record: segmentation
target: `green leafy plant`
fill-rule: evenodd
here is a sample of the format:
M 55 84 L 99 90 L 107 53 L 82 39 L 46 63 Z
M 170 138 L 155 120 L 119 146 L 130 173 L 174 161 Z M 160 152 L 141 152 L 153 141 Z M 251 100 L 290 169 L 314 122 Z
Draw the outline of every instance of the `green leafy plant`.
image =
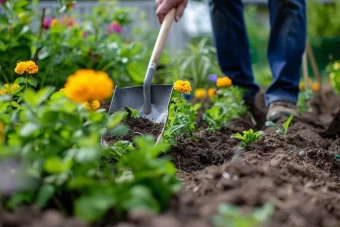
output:
M 234 138 L 240 140 L 241 142 L 240 148 L 243 149 L 251 144 L 251 143 L 256 142 L 260 139 L 259 138 L 263 133 L 263 131 L 260 131 L 256 132 L 252 129 L 247 130 L 243 131 L 242 130 L 242 134 L 238 133 L 236 133 L 231 136 L 231 138 Z
M 229 87 L 221 88 L 216 91 L 216 95 L 211 99 L 212 103 L 211 108 L 206 109 L 205 114 L 204 112 L 203 118 L 208 124 L 208 130 L 213 131 L 217 131 L 228 125 L 231 121 L 231 120 L 241 116 L 247 112 L 247 108 L 244 104 L 243 95 L 243 90 L 238 87 L 234 86 Z
M 183 79 L 187 79 L 193 82 L 193 88 L 207 88 L 207 79 L 210 74 L 216 73 L 221 74 L 217 61 L 216 56 L 216 51 L 214 46 L 208 42 L 210 40 L 207 38 L 202 38 L 197 45 L 193 44 L 189 44 L 187 49 L 177 54 L 174 61 L 175 67 L 173 67 L 174 72 L 173 73 L 176 78 Z M 176 66 L 179 64 L 179 67 Z
M 262 207 L 253 209 L 252 211 L 248 213 L 244 212 L 239 208 L 233 205 L 229 204 L 221 204 L 218 209 L 219 214 L 213 217 L 212 221 L 214 227 L 226 227 L 224 226 L 233 227 L 261 227 L 269 221 L 273 214 L 275 210 L 274 206 L 270 203 L 265 203 Z
M 102 109 L 95 111 L 88 111 L 80 105 L 72 102 L 66 98 L 64 92 L 54 92 L 54 87 L 46 87 L 35 92 L 30 88 L 23 92 L 21 106 L 13 111 L 8 111 L 10 100 L 9 96 L 0 95 L 0 158 L 9 153 L 18 162 L 18 166 L 12 166 L 5 174 L 16 180 L 16 185 L 20 185 L 8 196 L 1 196 L 1 201 L 5 208 L 13 208 L 22 204 L 36 204 L 43 208 L 55 208 L 69 215 L 74 215 L 90 223 L 102 218 L 109 211 L 118 219 L 128 212 L 138 209 L 147 209 L 154 213 L 158 213 L 166 208 L 173 193 L 179 190 L 181 186 L 175 175 L 175 167 L 170 161 L 164 158 L 159 158 L 160 154 L 169 149 L 169 145 L 161 142 L 157 144 L 152 136 L 134 137 L 134 144 L 121 141 L 111 146 L 106 147 L 100 146 L 101 135 L 119 126 L 128 113 L 120 110 L 111 116 Z M 106 161 L 112 159 L 117 161 L 113 163 Z
M 334 90 L 337 94 L 340 94 L 340 61 L 335 61 L 327 66 L 326 70 L 329 74 L 329 78 L 332 86 Z
M 294 115 L 292 113 L 287 120 L 282 124 L 283 129 L 277 124 L 273 122 L 269 121 L 268 121 L 264 124 L 268 127 L 273 127 L 277 129 L 276 132 L 278 134 L 282 135 L 287 136 L 288 130 L 291 123 L 293 119 Z
M 313 96 L 314 94 L 312 90 L 309 89 L 307 90 L 300 91 L 298 98 L 297 107 L 298 112 L 302 114 L 303 113 L 307 112 L 311 112 L 312 110 L 312 109 L 309 104 L 309 102 Z
M 139 21 L 143 21 L 142 13 L 135 9 L 118 7 L 116 1 L 99 1 L 88 15 L 77 15 L 73 10 L 73 0 L 61 0 L 55 6 L 39 10 L 39 0 L 30 1 L 22 0 L 7 0 L 4 4 L 0 4 L 0 6 L 5 13 L 0 16 L 0 63 L 0 81 L 4 83 L 12 83 L 17 77 L 13 70 L 16 62 L 31 60 L 35 61 L 39 67 L 39 72 L 35 78 L 38 82 L 39 88 L 50 85 L 60 88 L 64 85 L 67 77 L 79 69 L 88 68 L 107 72 L 119 87 L 143 84 L 145 69 L 151 54 L 148 45 L 141 41 L 135 41 L 134 36 L 147 33 L 152 29 L 145 29 L 136 33 L 127 34 L 127 27 L 132 27 L 132 14 L 136 15 Z
M 196 126 L 195 126 L 197 118 L 197 112 L 199 108 L 203 105 L 200 103 L 192 104 L 187 101 L 180 92 L 179 95 L 172 97 L 172 101 L 169 108 L 169 114 L 167 123 L 164 132 L 163 136 L 163 140 L 164 140 L 173 145 L 177 144 L 176 143 L 176 137 L 180 135 L 184 135 L 188 134 L 189 136 L 193 136 L 193 131 L 195 130 Z

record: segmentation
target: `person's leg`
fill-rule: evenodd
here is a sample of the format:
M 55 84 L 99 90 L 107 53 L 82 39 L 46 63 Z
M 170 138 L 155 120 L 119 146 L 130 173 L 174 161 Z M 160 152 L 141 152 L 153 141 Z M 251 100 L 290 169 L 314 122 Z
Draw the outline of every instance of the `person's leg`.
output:
M 305 0 L 269 0 L 270 20 L 271 30 L 268 51 L 268 59 L 271 67 L 273 78 L 271 85 L 268 88 L 266 92 L 266 105 L 269 106 L 273 103 L 279 101 L 285 101 L 288 105 L 288 110 L 294 108 L 297 102 L 299 91 L 300 69 L 301 69 L 302 57 L 305 49 L 306 33 L 306 5 Z
M 259 90 L 259 86 L 254 81 L 253 73 L 251 67 L 251 60 L 249 50 L 249 45 L 243 14 L 243 4 L 241 0 L 209 0 L 213 34 L 215 44 L 217 51 L 217 56 L 219 64 L 223 73 L 232 79 L 233 84 L 246 89 L 245 99 L 254 99 L 255 95 Z

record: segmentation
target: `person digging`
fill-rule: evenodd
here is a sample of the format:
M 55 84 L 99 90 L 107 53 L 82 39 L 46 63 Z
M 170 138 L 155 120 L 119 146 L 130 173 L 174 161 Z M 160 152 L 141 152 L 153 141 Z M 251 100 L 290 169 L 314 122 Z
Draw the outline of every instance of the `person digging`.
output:
M 270 26 L 271 28 L 268 49 L 268 58 L 272 74 L 272 82 L 265 92 L 265 104 L 268 109 L 266 117 L 266 121 L 277 121 L 280 117 L 293 115 L 298 118 L 298 114 L 296 107 L 299 92 L 300 70 L 302 62 L 302 57 L 305 49 L 306 31 L 306 5 L 305 0 L 269 0 L 268 5 L 270 13 Z M 255 99 L 256 94 L 260 91 L 259 85 L 255 83 L 251 65 L 251 61 L 249 49 L 249 43 L 244 20 L 242 0 L 209 0 L 210 12 L 214 42 L 217 50 L 217 58 L 221 69 L 223 73 L 232 79 L 234 85 L 238 86 L 246 90 L 244 97 L 245 103 L 250 107 L 250 111 L 256 112 Z M 156 14 L 161 24 L 165 16 L 172 8 L 176 8 L 175 21 L 178 22 L 182 16 L 189 0 L 156 0 L 157 9 Z

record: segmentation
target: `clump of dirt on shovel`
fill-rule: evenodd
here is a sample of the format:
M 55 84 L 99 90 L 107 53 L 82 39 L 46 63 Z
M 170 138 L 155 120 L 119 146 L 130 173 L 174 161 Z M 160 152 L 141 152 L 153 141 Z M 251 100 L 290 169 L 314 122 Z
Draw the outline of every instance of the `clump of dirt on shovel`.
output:
M 131 117 L 129 108 L 125 108 L 121 110 L 123 110 L 128 112 L 129 113 L 126 119 L 121 123 L 129 128 L 129 132 L 126 135 L 122 136 L 117 136 L 108 134 L 103 137 L 104 140 L 109 144 L 113 144 L 118 141 L 128 141 L 133 142 L 133 137 L 138 136 L 152 135 L 156 138 L 160 135 L 162 131 L 163 125 L 162 123 L 156 123 L 144 118 L 135 118 Z

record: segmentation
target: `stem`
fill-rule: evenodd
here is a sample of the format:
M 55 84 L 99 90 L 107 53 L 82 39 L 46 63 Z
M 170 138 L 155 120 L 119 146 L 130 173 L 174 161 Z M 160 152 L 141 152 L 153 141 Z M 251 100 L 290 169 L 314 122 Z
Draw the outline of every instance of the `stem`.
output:
M 53 200 L 58 208 L 65 214 L 67 214 L 67 211 L 66 210 L 60 201 L 57 197 L 53 196 Z
M 44 7 L 42 10 L 42 15 L 40 27 L 38 35 L 38 37 L 37 41 L 39 41 L 42 35 L 43 29 L 44 24 L 45 14 L 46 9 Z M 36 64 L 38 57 L 38 55 L 39 51 L 43 48 L 41 47 L 37 48 L 37 49 L 34 56 L 33 60 Z

